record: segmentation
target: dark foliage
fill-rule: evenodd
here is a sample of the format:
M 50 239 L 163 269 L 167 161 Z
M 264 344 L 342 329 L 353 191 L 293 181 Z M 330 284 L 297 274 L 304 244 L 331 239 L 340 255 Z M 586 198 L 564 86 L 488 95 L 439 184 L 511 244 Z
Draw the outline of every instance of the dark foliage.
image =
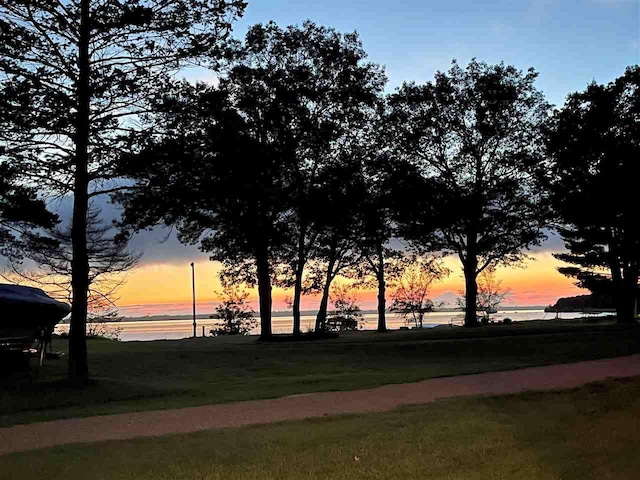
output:
M 293 334 L 300 335 L 300 302 L 303 291 L 317 290 L 324 292 L 316 324 L 320 328 L 324 320 L 330 285 L 344 263 L 343 259 L 352 253 L 353 204 L 357 201 L 357 159 L 354 154 L 360 142 L 360 133 L 365 127 L 385 82 L 384 76 L 378 66 L 366 62 L 366 55 L 356 34 L 340 34 L 332 29 L 305 22 L 304 26 L 282 29 L 273 23 L 255 26 L 246 37 L 244 48 L 249 52 L 241 55 L 241 61 L 255 72 L 252 81 L 262 81 L 267 88 L 259 94 L 269 97 L 280 97 L 282 89 L 288 93 L 284 98 L 290 107 L 283 113 L 289 144 L 289 157 L 284 159 L 289 175 L 287 182 L 289 200 L 288 239 L 282 246 L 279 259 L 287 271 L 278 277 L 280 286 L 293 287 L 292 307 L 294 320 Z M 310 261 L 314 261 L 312 287 L 304 284 L 304 272 Z
M 485 64 L 474 60 L 463 70 L 455 61 L 448 72 L 438 72 L 434 81 L 421 85 L 407 83 L 390 98 L 389 128 L 392 148 L 398 156 L 411 164 L 415 170 L 414 196 L 398 210 L 399 234 L 425 250 L 441 250 L 458 255 L 463 267 L 466 287 L 465 326 L 477 325 L 476 309 L 477 275 L 488 267 L 522 261 L 523 251 L 544 239 L 542 229 L 547 219 L 542 193 L 537 181 L 539 170 L 543 168 L 544 153 L 541 129 L 550 107 L 533 84 L 538 74 L 532 69 L 524 73 L 511 66 Z
M 398 161 L 386 148 L 384 131 L 385 125 L 382 120 L 382 115 L 377 115 L 369 126 L 365 141 L 361 151 L 361 170 L 360 178 L 363 184 L 363 195 L 358 204 L 357 219 L 357 232 L 356 250 L 359 261 L 345 272 L 346 276 L 357 280 L 359 286 L 377 289 L 378 332 L 386 332 L 386 297 L 389 282 L 401 275 L 404 253 L 390 242 L 397 236 L 397 224 L 394 220 L 394 216 L 406 207 L 405 202 L 408 198 L 405 179 L 413 173 L 407 163 Z
M 254 285 L 257 273 L 260 292 L 263 335 L 270 336 L 271 266 L 274 255 L 286 239 L 287 213 L 285 209 L 288 194 L 281 186 L 286 183 L 287 169 L 281 160 L 286 154 L 286 139 L 279 134 L 280 129 L 275 116 L 267 120 L 248 106 L 244 109 L 245 95 L 254 96 L 250 86 L 241 81 L 234 85 L 231 77 L 217 88 L 200 85 L 179 84 L 158 108 L 163 113 L 161 138 L 151 138 L 141 153 L 127 162 L 122 173 L 136 181 L 136 189 L 119 197 L 126 210 L 124 223 L 135 228 L 144 228 L 163 223 L 177 228 L 180 240 L 186 243 L 201 243 L 202 250 L 209 252 L 212 258 L 228 265 L 245 267 L 243 279 Z M 267 99 L 257 95 L 258 102 Z
M 624 75 L 607 85 L 590 84 L 585 91 L 570 95 L 562 109 L 556 113 L 549 127 L 547 145 L 551 158 L 550 189 L 562 236 L 569 253 L 556 254 L 557 258 L 575 266 L 559 268 L 561 272 L 576 279 L 578 285 L 600 295 L 607 295 L 613 297 L 619 322 L 634 321 L 638 292 L 638 278 L 640 267 L 640 224 L 637 219 L 640 202 L 637 192 L 640 161 L 640 68 L 636 66 L 627 69 Z
M 245 4 L 238 0 L 68 0 L 54 1 L 14 0 L 0 3 L 0 68 L 4 101 L 0 127 L 0 142 L 6 156 L 21 173 L 26 173 L 43 188 L 74 196 L 71 236 L 73 253 L 71 269 L 73 297 L 70 337 L 69 376 L 82 384 L 89 378 L 86 344 L 87 299 L 89 287 L 89 268 L 87 237 L 89 200 L 93 196 L 111 192 L 117 185 L 115 174 L 120 151 L 130 148 L 132 133 L 139 131 L 140 121 L 148 111 L 148 101 L 161 90 L 166 75 L 178 69 L 184 62 L 206 53 L 212 56 L 221 54 L 233 19 L 243 11 Z
M 141 255 L 129 251 L 127 236 L 117 232 L 114 226 L 101 219 L 99 209 L 89 208 L 87 226 L 87 251 L 89 264 L 87 306 L 87 335 L 112 336 L 107 327 L 105 321 L 115 321 L 119 319 L 116 305 L 117 291 L 126 279 L 122 274 L 136 266 Z M 36 268 L 26 268 L 17 262 L 12 262 L 11 278 L 37 285 L 53 297 L 64 302 L 71 303 L 73 299 L 71 282 L 73 253 L 71 229 L 68 225 L 65 229 L 58 227 L 46 230 L 48 242 L 41 242 L 26 249 L 25 257 L 37 264 Z
M 364 121 L 360 108 L 374 102 L 382 83 L 377 67 L 363 63 L 364 54 L 355 34 L 343 35 L 307 21 L 303 26 L 283 29 L 272 23 L 252 27 L 234 53 L 228 70 L 217 87 L 177 85 L 158 108 L 164 112 L 161 138 L 151 137 L 143 154 L 131 162 L 123 174 L 136 179 L 138 189 L 122 198 L 127 210 L 126 223 L 142 228 L 161 222 L 177 226 L 182 241 L 200 244 L 202 249 L 240 275 L 236 279 L 258 285 L 260 298 L 261 336 L 265 338 L 271 334 L 271 287 L 277 264 L 287 263 L 295 273 L 296 290 L 301 293 L 302 273 L 316 239 L 328 229 L 325 200 L 345 194 L 344 183 L 333 183 L 342 178 L 334 172 L 342 166 L 341 144 L 355 123 Z

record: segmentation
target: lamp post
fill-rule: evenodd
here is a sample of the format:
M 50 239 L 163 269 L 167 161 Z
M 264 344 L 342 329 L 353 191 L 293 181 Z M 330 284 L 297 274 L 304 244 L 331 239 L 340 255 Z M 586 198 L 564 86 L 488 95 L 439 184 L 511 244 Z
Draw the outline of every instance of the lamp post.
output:
M 193 315 L 193 336 L 195 339 L 196 335 L 196 307 L 195 284 L 195 267 L 194 262 L 191 262 L 192 276 L 192 293 Z

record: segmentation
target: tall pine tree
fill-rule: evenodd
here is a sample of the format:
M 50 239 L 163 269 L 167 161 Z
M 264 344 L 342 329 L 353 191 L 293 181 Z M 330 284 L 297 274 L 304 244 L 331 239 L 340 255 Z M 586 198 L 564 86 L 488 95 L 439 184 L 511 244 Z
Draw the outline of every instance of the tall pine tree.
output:
M 640 164 L 640 67 L 634 66 L 627 69 L 624 75 L 607 85 L 590 84 L 585 91 L 570 95 L 562 109 L 555 114 L 549 130 L 547 144 L 551 162 L 550 172 L 552 200 L 561 226 L 560 231 L 568 251 L 555 257 L 574 266 L 560 268 L 561 272 L 576 279 L 579 286 L 590 289 L 593 293 L 609 295 L 613 298 L 619 323 L 633 322 L 636 314 L 640 265 L 640 224 L 637 217 L 640 204 L 637 193 Z
M 142 117 L 148 113 L 148 100 L 159 92 L 167 75 L 177 70 L 188 61 L 205 54 L 210 58 L 218 56 L 224 47 L 233 19 L 242 14 L 245 3 L 239 0 L 14 0 L 0 3 L 0 71 L 2 87 L 10 101 L 0 125 L 0 142 L 13 165 L 45 189 L 74 196 L 71 237 L 73 254 L 71 265 L 73 299 L 69 346 L 69 379 L 83 383 L 88 377 L 86 338 L 87 297 L 89 282 L 89 264 L 87 244 L 88 211 L 91 198 L 119 188 L 114 179 L 119 153 L 131 147 L 131 135 L 138 130 Z

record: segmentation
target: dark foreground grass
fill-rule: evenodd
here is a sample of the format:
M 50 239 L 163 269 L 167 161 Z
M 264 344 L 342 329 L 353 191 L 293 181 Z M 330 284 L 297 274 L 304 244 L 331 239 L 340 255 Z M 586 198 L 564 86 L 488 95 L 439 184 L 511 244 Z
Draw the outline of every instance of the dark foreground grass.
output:
M 359 332 L 343 335 L 338 339 L 296 343 L 261 343 L 250 337 L 228 337 L 148 342 L 118 342 L 95 340 L 89 342 L 90 369 L 96 381 L 88 387 L 80 390 L 65 386 L 66 360 L 50 360 L 34 379 L 17 381 L 5 381 L 0 388 L 0 426 L 51 419 L 188 406 L 275 397 L 306 392 L 367 388 L 392 383 L 403 383 L 441 376 L 464 374 L 627 355 L 640 351 L 640 336 L 638 328 L 619 328 L 615 325 L 596 325 L 584 323 L 547 321 L 514 326 L 484 327 L 470 330 L 458 328 L 417 331 L 401 331 L 378 334 L 374 332 Z M 54 348 L 64 348 L 65 343 L 59 339 Z
M 640 438 L 640 378 L 595 383 L 572 391 L 521 394 L 508 396 L 450 400 L 424 406 L 405 408 L 387 413 L 354 415 L 156 438 L 61 447 L 0 457 L 0 477 L 4 480 L 55 479 L 136 480 L 226 479 L 395 479 L 570 480 L 637 479 L 640 471 Z

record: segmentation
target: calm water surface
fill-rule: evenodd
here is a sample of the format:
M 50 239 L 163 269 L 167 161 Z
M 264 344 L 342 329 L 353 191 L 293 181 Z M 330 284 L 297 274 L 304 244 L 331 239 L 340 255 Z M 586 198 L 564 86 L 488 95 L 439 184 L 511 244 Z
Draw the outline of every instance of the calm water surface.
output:
M 111 324 L 107 327 L 113 332 L 118 331 L 118 338 L 123 341 L 145 341 L 165 339 L 179 339 L 192 336 L 193 329 L 191 320 L 179 319 L 181 320 L 126 321 Z M 514 310 L 496 313 L 492 318 L 498 321 L 508 317 L 515 321 L 556 319 L 556 313 L 546 313 L 542 310 Z M 428 328 L 444 324 L 462 325 L 463 316 L 461 312 L 432 312 L 425 315 L 423 327 Z M 273 333 L 292 333 L 292 319 L 288 317 L 273 317 L 272 323 Z M 387 328 L 392 329 L 398 329 L 403 326 L 407 326 L 404 319 L 393 313 L 387 313 Z M 377 314 L 365 314 L 360 326 L 364 330 L 374 330 L 377 325 Z M 202 327 L 204 326 L 205 335 L 209 335 L 209 330 L 214 327 L 215 321 L 210 319 L 197 319 L 197 335 L 202 336 Z M 303 331 L 308 331 L 312 329 L 315 323 L 315 316 L 303 316 L 301 322 Z M 559 318 L 566 319 L 579 318 L 584 314 L 578 313 L 561 313 Z M 68 331 L 68 323 L 56 326 L 56 333 L 63 333 Z M 250 333 L 259 335 L 259 326 Z

